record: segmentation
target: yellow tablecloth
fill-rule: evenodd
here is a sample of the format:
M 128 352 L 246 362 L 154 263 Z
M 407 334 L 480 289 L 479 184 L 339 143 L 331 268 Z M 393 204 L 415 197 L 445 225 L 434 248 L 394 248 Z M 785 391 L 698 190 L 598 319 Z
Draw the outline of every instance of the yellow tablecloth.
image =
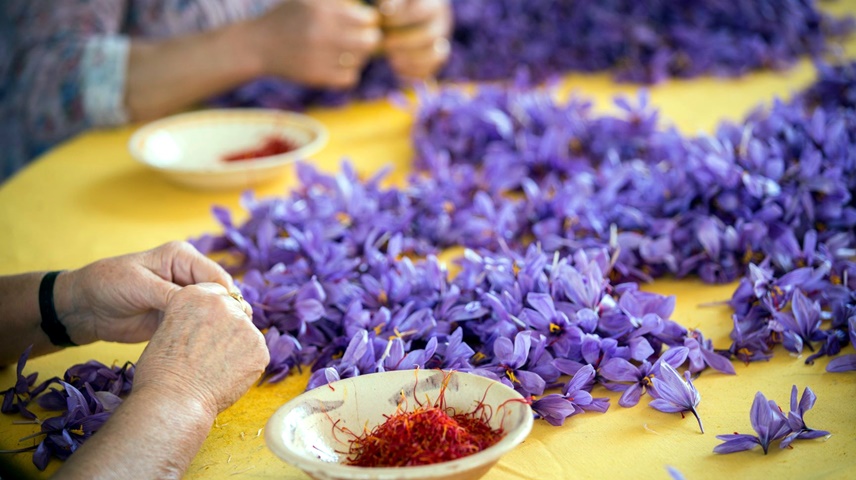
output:
M 562 428 L 538 420 L 529 438 L 489 472 L 486 480 L 585 478 L 668 478 L 666 465 L 675 467 L 688 478 L 853 478 L 856 466 L 856 373 L 825 374 L 826 358 L 811 367 L 779 348 L 771 362 L 736 365 L 737 377 L 707 371 L 695 382 L 703 398 L 699 408 L 707 433 L 700 434 L 694 419 L 652 410 L 644 399 L 635 409 L 617 406 L 618 395 L 599 388 L 593 393 L 611 398 L 611 409 L 605 414 L 589 413 L 571 418 Z M 76 267 L 103 257 L 151 248 L 163 242 L 220 230 L 210 212 L 211 205 L 222 205 L 238 213 L 240 191 L 202 192 L 175 187 L 133 160 L 125 148 L 134 126 L 115 130 L 88 132 L 51 151 L 0 188 L 0 274 Z M 265 447 L 261 428 L 277 407 L 304 390 L 308 375 L 296 375 L 279 384 L 256 387 L 220 417 L 186 475 L 190 478 L 306 478 L 302 472 L 278 460 Z M 651 88 L 652 103 L 659 108 L 663 119 L 687 133 L 710 132 L 721 119 L 739 120 L 752 108 L 777 96 L 786 98 L 812 81 L 815 72 L 807 61 L 789 71 L 757 73 L 737 80 L 709 79 L 670 82 Z M 411 116 L 382 100 L 334 110 L 314 110 L 309 113 L 326 124 L 331 132 L 329 145 L 312 160 L 323 170 L 335 171 L 345 156 L 366 174 L 392 164 L 391 182 L 402 183 L 412 156 L 408 138 Z M 810 386 L 818 395 L 818 404 L 807 416 L 808 425 L 834 433 L 828 440 L 799 441 L 793 450 L 773 451 L 765 457 L 760 449 L 729 455 L 713 455 L 717 433 L 752 433 L 748 411 L 757 390 L 786 407 L 791 385 Z M 662 280 L 644 288 L 678 297 L 674 319 L 687 327 L 698 327 L 719 347 L 728 347 L 731 322 L 728 307 L 699 307 L 703 303 L 728 299 L 735 286 L 709 286 L 694 280 Z M 70 365 L 92 359 L 109 363 L 137 359 L 144 346 L 101 343 L 67 350 L 30 361 L 26 372 L 39 371 L 42 379 L 61 374 Z M 609 99 L 617 93 L 634 94 L 635 86 L 614 84 L 607 75 L 570 75 L 564 84 L 566 92 L 573 90 L 596 101 L 599 107 L 609 109 Z M 33 468 L 30 454 L 0 455 L 0 463 L 13 477 L 43 478 L 61 464 L 54 460 L 44 474 Z M 13 424 L 17 417 L 0 415 L 0 450 L 32 445 L 18 440 L 38 430 L 36 426 Z M 291 174 L 254 188 L 258 196 L 284 195 L 296 182 Z M 15 368 L 0 369 L 0 389 L 14 384 Z M 853 10 L 852 3 L 831 6 L 842 11 Z M 846 50 L 854 57 L 856 41 L 850 40 Z

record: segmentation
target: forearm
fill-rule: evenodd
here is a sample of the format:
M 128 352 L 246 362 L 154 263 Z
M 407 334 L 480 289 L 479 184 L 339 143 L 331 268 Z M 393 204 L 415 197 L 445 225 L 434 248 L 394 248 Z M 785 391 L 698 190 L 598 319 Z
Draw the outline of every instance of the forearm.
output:
M 33 345 L 31 356 L 52 352 L 61 348 L 52 345 L 47 335 L 42 331 L 38 297 L 39 287 L 45 272 L 33 272 L 24 274 L 0 277 L 0 310 L 6 320 L 3 325 L 4 347 L 0 352 L 0 365 L 8 365 L 14 363 L 20 355 L 28 346 Z
M 65 462 L 54 478 L 67 479 L 181 478 L 207 436 L 215 417 L 215 413 L 205 409 L 200 402 L 186 397 L 177 392 L 164 392 L 135 389 L 113 414 L 108 422 Z
M 146 120 L 170 114 L 264 74 L 263 63 L 257 54 L 256 39 L 251 22 L 240 22 L 223 28 L 199 34 L 154 42 L 139 40 L 132 41 L 129 56 L 125 95 L 127 111 L 132 120 Z

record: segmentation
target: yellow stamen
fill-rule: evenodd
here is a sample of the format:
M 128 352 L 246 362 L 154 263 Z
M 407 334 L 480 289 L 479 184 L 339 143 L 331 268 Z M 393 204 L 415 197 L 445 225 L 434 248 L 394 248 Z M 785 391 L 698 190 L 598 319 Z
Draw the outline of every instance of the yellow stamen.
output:
M 549 326 L 549 331 L 552 333 L 560 332 L 562 330 L 561 326 L 560 326 L 555 323 L 551 322 Z
M 520 383 L 518 379 L 516 377 L 512 369 L 506 369 L 506 374 L 513 384 L 514 383 Z
M 338 221 L 343 225 L 347 226 L 351 225 L 352 221 L 352 219 L 350 215 L 344 212 L 337 212 L 335 216 Z

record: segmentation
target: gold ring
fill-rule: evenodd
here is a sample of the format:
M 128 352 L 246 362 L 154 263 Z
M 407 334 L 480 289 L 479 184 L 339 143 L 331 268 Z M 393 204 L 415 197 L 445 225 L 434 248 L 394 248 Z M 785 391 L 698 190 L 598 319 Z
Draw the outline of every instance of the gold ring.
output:
M 229 296 L 237 301 L 243 306 L 244 299 L 240 291 L 234 291 L 229 293 Z
M 439 56 L 444 57 L 449 54 L 451 48 L 450 43 L 448 39 L 444 37 L 436 38 L 433 45 L 434 50 Z
M 356 58 L 354 54 L 350 52 L 346 51 L 340 54 L 338 58 L 338 63 L 340 67 L 345 68 L 351 68 L 356 66 Z

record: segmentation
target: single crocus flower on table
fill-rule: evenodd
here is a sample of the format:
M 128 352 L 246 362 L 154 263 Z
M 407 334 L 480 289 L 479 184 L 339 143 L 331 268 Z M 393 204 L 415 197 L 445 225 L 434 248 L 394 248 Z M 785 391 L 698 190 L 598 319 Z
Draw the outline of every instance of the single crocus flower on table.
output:
M 651 384 L 652 380 L 661 374 L 662 365 L 668 364 L 672 367 L 678 367 L 684 363 L 687 357 L 689 349 L 685 347 L 673 347 L 666 351 L 652 364 L 645 359 L 638 367 L 625 359 L 616 357 L 610 359 L 600 368 L 600 374 L 607 382 L 603 383 L 609 390 L 624 391 L 618 403 L 623 407 L 631 407 L 637 405 L 641 397 Z
M 563 388 L 562 394 L 548 394 L 532 402 L 532 408 L 539 416 L 554 426 L 561 426 L 568 417 L 588 411 L 606 412 L 609 406 L 609 400 L 605 398 L 593 398 L 589 391 L 596 373 L 592 365 L 585 365 L 578 370 Z
M 704 433 L 702 422 L 696 409 L 701 399 L 700 394 L 693 384 L 689 371 L 684 371 L 685 381 L 681 376 L 669 363 L 663 362 L 660 366 L 660 376 L 651 379 L 652 387 L 651 395 L 657 397 L 648 404 L 661 412 L 676 413 L 691 412 L 697 419 L 701 433 Z
M 812 390 L 808 387 L 804 389 L 803 393 L 798 402 L 797 401 L 798 388 L 794 384 L 792 388 L 790 402 L 790 410 L 787 416 L 788 427 L 792 431 L 781 441 L 780 448 L 787 448 L 795 439 L 811 439 L 818 438 L 830 435 L 829 431 L 811 429 L 805 423 L 804 416 L 807 411 L 813 407 L 816 401 L 816 396 Z
M 772 400 L 767 400 L 763 393 L 757 392 L 750 411 L 750 421 L 754 430 L 759 435 L 740 434 L 736 433 L 716 436 L 716 438 L 725 442 L 714 447 L 714 452 L 725 454 L 751 449 L 760 444 L 766 455 L 770 445 L 774 440 L 782 438 L 790 432 L 788 421 L 778 405 Z

